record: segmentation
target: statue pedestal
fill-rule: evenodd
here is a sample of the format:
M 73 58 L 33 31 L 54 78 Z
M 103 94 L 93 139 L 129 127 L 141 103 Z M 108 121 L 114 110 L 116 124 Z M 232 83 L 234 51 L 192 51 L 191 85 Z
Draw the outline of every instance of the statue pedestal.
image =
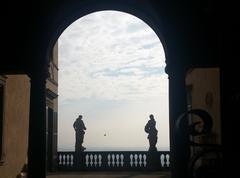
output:
M 160 164 L 161 166 L 160 161 L 160 157 L 157 151 L 157 149 L 151 149 L 153 150 L 149 150 L 148 155 L 148 162 L 149 170 L 153 171 L 161 169 L 160 168 Z
M 79 169 L 80 169 L 84 168 L 85 164 L 84 165 L 85 161 L 84 163 L 85 158 L 84 160 L 84 155 L 82 151 L 77 151 L 79 152 L 75 152 L 74 161 L 74 166 Z

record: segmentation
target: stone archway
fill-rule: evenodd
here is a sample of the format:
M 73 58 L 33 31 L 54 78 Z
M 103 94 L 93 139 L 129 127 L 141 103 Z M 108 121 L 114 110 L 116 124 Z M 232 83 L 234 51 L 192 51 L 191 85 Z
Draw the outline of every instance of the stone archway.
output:
M 192 31 L 194 26 L 193 20 L 187 17 L 193 12 L 180 3 L 173 6 L 168 3 L 152 1 L 120 1 L 118 2 L 105 0 L 100 2 L 96 0 L 80 2 L 70 1 L 66 3 L 61 2 L 57 3 L 48 4 L 46 13 L 40 14 L 37 19 L 32 25 L 34 30 L 29 36 L 30 41 L 29 46 L 32 51 L 29 57 L 35 59 L 34 61 L 28 60 L 31 67 L 26 69 L 31 77 L 32 85 L 32 96 L 30 128 L 29 155 L 30 173 L 29 177 L 35 177 L 40 174 L 35 172 L 40 169 L 42 173 L 40 177 L 44 177 L 44 173 L 45 165 L 43 160 L 44 156 L 44 122 L 42 120 L 44 114 L 38 115 L 37 113 L 45 108 L 45 101 L 43 100 L 44 90 L 44 84 L 50 52 L 61 33 L 75 20 L 89 13 L 101 10 L 116 10 L 129 13 L 143 20 L 152 28 L 162 41 L 166 54 L 166 71 L 169 76 L 169 90 L 170 112 L 170 138 L 171 160 L 173 177 L 185 177 L 187 170 L 187 164 L 189 152 L 186 138 L 178 138 L 174 133 L 174 125 L 176 120 L 180 114 L 186 111 L 185 84 L 185 72 L 190 65 L 196 65 L 200 59 L 196 54 L 199 51 L 192 50 L 195 46 L 190 45 L 195 44 L 193 39 L 198 38 Z M 40 140 L 43 144 L 40 148 L 35 148 L 36 140 Z M 196 62 L 191 61 L 193 56 L 196 57 Z M 200 43 L 201 50 L 204 47 Z M 205 63 L 203 61 L 200 65 Z
M 161 40 L 166 51 L 166 63 L 168 64 L 168 61 L 174 61 L 174 58 L 178 58 L 174 55 L 173 59 L 169 59 L 171 55 L 169 54 L 172 46 L 168 47 L 168 43 L 162 34 L 161 28 L 162 28 L 164 32 L 167 28 L 163 28 L 165 26 L 161 23 L 161 19 L 158 13 L 157 15 L 153 8 L 150 4 L 146 4 L 144 11 L 141 11 L 143 7 L 139 8 L 139 4 L 132 3 L 129 7 L 129 4 L 109 3 L 99 3 L 94 4 L 88 4 L 80 5 L 78 10 L 77 8 L 75 12 L 66 12 L 69 16 L 65 21 L 56 28 L 56 33 L 54 33 L 49 44 L 52 45 L 64 30 L 66 28 L 74 21 L 79 18 L 85 15 L 96 11 L 105 10 L 116 10 L 126 12 L 131 14 L 145 21 L 154 30 Z M 180 61 L 179 66 L 175 65 L 171 66 L 167 64 L 166 71 L 173 75 L 169 75 L 171 88 L 170 89 L 171 96 L 176 96 L 174 97 L 169 97 L 173 99 L 170 104 L 170 108 L 171 112 L 170 117 L 171 118 L 170 123 L 171 131 L 170 135 L 171 143 L 171 151 L 173 155 L 171 162 L 177 164 L 173 164 L 172 169 L 178 176 L 186 174 L 186 164 L 183 164 L 184 161 L 187 162 L 188 155 L 188 151 L 186 141 L 184 143 L 184 138 L 181 143 L 174 141 L 173 129 L 176 118 L 183 112 L 185 111 L 185 101 L 184 94 L 185 88 L 183 71 L 179 70 L 179 72 L 175 71 L 171 73 L 172 68 L 176 69 L 182 65 Z M 186 150 L 186 153 L 176 151 L 181 149 L 176 148 L 181 147 L 185 144 L 185 148 L 181 150 Z M 172 40 L 173 36 L 168 31 L 166 36 L 170 35 Z M 176 103 L 175 98 L 179 98 L 177 105 Z M 175 91 L 176 85 L 179 89 L 177 92 Z M 171 42 L 175 49 L 174 40 Z M 82 8 L 85 11 L 81 11 Z M 182 164 L 178 164 L 179 161 Z

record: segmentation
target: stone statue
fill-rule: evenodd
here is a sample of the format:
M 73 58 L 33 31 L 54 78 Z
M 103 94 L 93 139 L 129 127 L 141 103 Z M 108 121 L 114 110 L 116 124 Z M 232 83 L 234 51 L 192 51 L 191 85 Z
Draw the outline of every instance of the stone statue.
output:
M 156 145 L 158 137 L 157 138 L 158 130 L 156 128 L 156 122 L 153 115 L 151 114 L 149 117 L 150 119 L 145 126 L 145 132 L 148 133 L 148 137 L 147 137 L 149 140 L 149 151 L 157 151 Z
M 80 152 L 85 150 L 86 148 L 82 146 L 84 138 L 84 136 L 86 128 L 84 123 L 82 119 L 82 115 L 79 115 L 79 116 L 75 121 L 73 125 L 75 132 L 75 140 L 76 138 L 75 145 L 75 152 Z

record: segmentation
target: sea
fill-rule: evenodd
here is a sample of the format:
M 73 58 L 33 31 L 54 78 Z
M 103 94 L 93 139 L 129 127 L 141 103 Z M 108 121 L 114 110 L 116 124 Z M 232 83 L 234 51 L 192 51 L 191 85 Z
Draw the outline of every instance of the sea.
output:
M 86 150 L 84 151 L 148 151 L 148 147 L 86 147 Z M 74 147 L 70 146 L 66 146 L 62 147 L 58 147 L 58 151 L 74 151 Z M 158 151 L 168 151 L 171 149 L 168 147 L 157 147 Z

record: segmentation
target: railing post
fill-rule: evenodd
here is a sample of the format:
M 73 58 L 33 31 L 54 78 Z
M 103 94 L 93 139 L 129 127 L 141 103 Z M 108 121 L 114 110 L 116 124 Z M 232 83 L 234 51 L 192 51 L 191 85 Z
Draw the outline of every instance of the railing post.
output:
M 129 168 L 131 167 L 130 162 L 130 153 L 128 152 L 126 152 L 122 155 L 124 155 L 124 168 L 130 169 Z
M 104 152 L 100 155 L 102 155 L 102 168 L 105 169 L 108 167 L 108 161 L 106 152 Z

